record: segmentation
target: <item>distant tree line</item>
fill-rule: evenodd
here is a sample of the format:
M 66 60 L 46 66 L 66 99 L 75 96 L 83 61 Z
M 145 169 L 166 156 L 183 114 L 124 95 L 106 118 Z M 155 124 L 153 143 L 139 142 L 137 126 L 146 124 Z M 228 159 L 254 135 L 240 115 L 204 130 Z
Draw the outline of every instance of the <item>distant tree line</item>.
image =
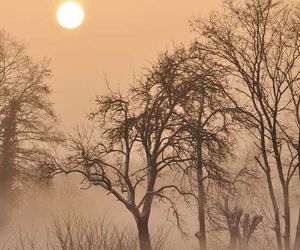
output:
M 26 45 L 22 42 L 14 38 L 4 31 L 0 31 L 0 167 L 0 229 L 9 219 L 11 210 L 17 203 L 18 198 L 27 184 L 35 182 L 40 182 L 45 179 L 47 172 L 40 167 L 42 162 L 49 156 L 49 147 L 61 141 L 58 133 L 56 130 L 56 118 L 53 109 L 52 104 L 49 100 L 50 88 L 44 81 L 50 76 L 50 72 L 47 61 L 35 62 L 28 56 Z
M 198 38 L 188 46 L 179 46 L 170 52 L 164 52 L 124 94 L 110 89 L 107 94 L 97 97 L 94 108 L 88 117 L 94 129 L 79 129 L 63 143 L 68 152 L 60 157 L 50 155 L 49 146 L 62 142 L 55 126 L 55 116 L 48 100 L 49 88 L 43 81 L 49 76 L 48 65 L 33 63 L 25 53 L 24 47 L 5 33 L 0 34 L 0 105 L 1 130 L 0 209 L 7 212 L 6 203 L 24 179 L 36 180 L 61 174 L 78 174 L 83 177 L 85 188 L 95 186 L 103 189 L 116 198 L 132 215 L 136 223 L 140 250 L 152 250 L 149 222 L 153 206 L 158 202 L 173 216 L 178 227 L 183 234 L 187 234 L 180 211 L 180 204 L 187 204 L 196 208 L 199 227 L 195 235 L 199 242 L 199 250 L 214 249 L 242 250 L 257 249 L 300 250 L 300 210 L 299 206 L 300 146 L 300 13 L 297 7 L 283 0 L 224 0 L 224 12 L 211 14 L 205 19 L 192 19 L 191 25 Z M 227 244 L 223 244 L 227 234 L 229 239 Z M 245 205 L 250 198 L 250 205 Z

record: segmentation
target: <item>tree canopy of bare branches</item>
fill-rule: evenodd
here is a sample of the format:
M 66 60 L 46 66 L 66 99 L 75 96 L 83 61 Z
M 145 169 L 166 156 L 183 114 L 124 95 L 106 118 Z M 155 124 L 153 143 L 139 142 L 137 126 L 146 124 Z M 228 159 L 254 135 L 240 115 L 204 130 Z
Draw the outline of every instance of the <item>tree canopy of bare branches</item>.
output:
M 146 250 L 151 249 L 150 237 L 148 227 L 149 219 L 154 200 L 162 201 L 167 205 L 168 209 L 175 217 L 177 225 L 181 228 L 181 219 L 175 200 L 175 194 L 195 196 L 179 180 L 183 181 L 191 156 L 181 144 L 182 132 L 187 125 L 180 123 L 177 119 L 182 108 L 181 104 L 191 90 L 192 82 L 184 83 L 188 78 L 178 70 L 182 65 L 180 61 L 175 60 L 173 55 L 164 54 L 159 58 L 158 62 L 148 69 L 144 77 L 133 86 L 127 96 L 112 91 L 107 95 L 98 97 L 94 111 L 90 115 L 90 119 L 94 121 L 95 125 L 94 131 L 90 133 L 86 130 L 78 131 L 77 136 L 70 138 L 70 154 L 60 162 L 53 163 L 53 174 L 62 173 L 77 173 L 83 176 L 88 186 L 93 185 L 102 187 L 117 198 L 132 214 L 137 224 L 141 249 Z
M 283 1 L 265 0 L 252 0 L 240 1 L 230 0 L 225 2 L 225 14 L 213 14 L 206 20 L 194 20 L 193 26 L 199 34 L 199 46 L 212 54 L 228 73 L 228 80 L 235 88 L 234 98 L 231 99 L 247 118 L 243 123 L 253 135 L 253 140 L 259 152 L 255 159 L 265 175 L 266 181 L 270 196 L 274 214 L 274 230 L 276 234 L 278 250 L 283 249 L 282 234 L 284 234 L 284 245 L 286 250 L 291 249 L 290 186 L 295 179 L 299 166 L 299 73 L 300 53 L 299 49 L 300 37 L 293 7 Z M 280 190 L 283 201 L 284 231 L 282 230 L 280 214 L 281 210 L 277 193 L 276 183 L 280 183 Z
M 4 31 L 0 31 L 0 191 L 0 225 L 2 225 L 6 219 L 12 205 L 25 183 L 33 181 L 40 181 L 42 177 L 46 177 L 47 172 L 40 168 L 40 162 L 44 160 L 48 155 L 49 144 L 57 143 L 61 140 L 57 132 L 56 123 L 56 118 L 52 107 L 52 103 L 49 100 L 50 88 L 45 82 L 50 75 L 47 61 L 36 63 L 28 56 L 25 44 L 17 40 Z

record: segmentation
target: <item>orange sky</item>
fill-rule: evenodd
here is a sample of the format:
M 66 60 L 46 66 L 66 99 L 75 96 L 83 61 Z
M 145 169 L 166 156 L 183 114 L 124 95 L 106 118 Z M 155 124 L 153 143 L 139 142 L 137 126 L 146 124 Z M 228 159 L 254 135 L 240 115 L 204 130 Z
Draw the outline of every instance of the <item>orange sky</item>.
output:
M 36 58 L 41 58 L 45 56 L 52 59 L 51 66 L 53 70 L 53 76 L 50 83 L 54 92 L 52 97 L 55 103 L 56 110 L 62 124 L 68 129 L 75 127 L 78 122 L 82 122 L 90 107 L 91 102 L 96 94 L 102 94 L 105 90 L 104 75 L 111 82 L 112 86 L 122 89 L 126 88 L 132 79 L 134 74 L 139 75 L 143 66 L 166 48 L 171 48 L 173 43 L 187 42 L 191 37 L 188 21 L 191 16 L 204 16 L 211 10 L 216 9 L 220 6 L 221 0 L 127 0 L 78 0 L 84 7 L 86 14 L 86 19 L 82 26 L 75 30 L 66 30 L 59 26 L 55 18 L 55 10 L 63 0 L 1 0 L 0 29 L 4 29 L 18 38 L 23 39 L 31 44 L 31 53 Z
M 68 130 L 83 122 L 86 114 L 90 109 L 91 103 L 96 94 L 103 94 L 106 88 L 105 83 L 105 76 L 111 83 L 114 88 L 125 89 L 133 78 L 133 74 L 140 75 L 142 67 L 155 59 L 158 54 L 168 48 L 172 48 L 173 43 L 187 42 L 192 38 L 188 21 L 193 16 L 205 16 L 210 10 L 218 9 L 221 5 L 221 0 L 89 0 L 80 0 L 86 12 L 86 19 L 80 28 L 73 30 L 66 30 L 59 26 L 55 17 L 56 9 L 63 0 L 0 0 L 0 29 L 4 29 L 18 38 L 29 42 L 31 46 L 31 53 L 34 57 L 41 59 L 45 56 L 51 59 L 51 67 L 53 71 L 53 76 L 50 83 L 54 92 L 52 96 L 58 116 L 63 126 Z M 110 201 L 106 199 L 92 199 L 94 190 L 82 191 L 82 205 L 94 208 L 97 213 L 101 210 L 103 213 L 117 211 L 120 216 L 127 214 L 125 209 L 121 210 L 112 197 Z M 36 204 L 40 204 L 40 196 L 35 203 L 33 213 L 37 213 Z M 100 191 L 99 197 L 106 197 L 104 191 Z M 28 217 L 32 223 L 32 217 Z

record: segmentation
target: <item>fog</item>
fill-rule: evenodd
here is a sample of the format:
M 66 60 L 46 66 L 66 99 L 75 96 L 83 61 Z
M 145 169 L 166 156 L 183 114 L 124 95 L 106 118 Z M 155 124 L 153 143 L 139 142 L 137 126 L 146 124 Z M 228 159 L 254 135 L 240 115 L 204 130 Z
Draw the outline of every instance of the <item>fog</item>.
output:
M 299 182 L 300 138 L 299 36 L 300 11 L 287 1 L 248 0 L 244 1 L 165 0 L 95 1 L 78 0 L 85 12 L 83 25 L 70 31 L 58 25 L 55 14 L 63 0 L 30 0 L 26 1 L 2 0 L 0 20 L 0 110 L 0 249 L 77 249 L 82 242 L 81 249 L 142 250 L 181 249 L 300 250 Z M 91 236 L 104 239 L 101 243 L 91 240 Z M 86 246 L 93 241 L 95 245 Z

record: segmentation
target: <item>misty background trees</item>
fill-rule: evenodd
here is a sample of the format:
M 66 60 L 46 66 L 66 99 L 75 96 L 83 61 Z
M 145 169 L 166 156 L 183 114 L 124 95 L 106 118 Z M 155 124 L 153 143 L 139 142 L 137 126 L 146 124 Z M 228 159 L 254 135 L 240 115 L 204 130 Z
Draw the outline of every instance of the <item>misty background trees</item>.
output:
M 201 45 L 219 60 L 223 67 L 228 71 L 229 79 L 239 96 L 235 98 L 236 107 L 247 116 L 246 127 L 253 135 L 253 139 L 258 151 L 255 159 L 264 173 L 273 209 L 275 222 L 274 229 L 276 236 L 278 249 L 283 249 L 283 240 L 285 249 L 291 249 L 291 217 L 290 186 L 300 184 L 296 173 L 299 167 L 299 115 L 299 40 L 298 27 L 293 7 L 281 1 L 246 1 L 244 5 L 240 5 L 235 1 L 225 1 L 226 10 L 223 16 L 212 15 L 208 21 L 195 20 L 195 28 L 205 40 Z M 284 227 L 281 226 L 283 213 Z M 279 199 L 283 200 L 282 209 Z M 277 187 L 280 182 L 281 189 Z M 282 192 L 279 197 L 277 192 Z
M 223 12 L 209 14 L 208 18 L 193 18 L 190 23 L 197 38 L 186 46 L 181 45 L 162 54 L 122 93 L 109 89 L 106 94 L 98 96 L 88 117 L 89 127 L 80 127 L 64 141 L 58 131 L 54 112 L 49 97 L 50 91 L 46 81 L 50 74 L 47 62 L 36 63 L 31 60 L 24 45 L 4 32 L 0 33 L 0 132 L 1 137 L 0 198 L 0 227 L 4 227 L 24 185 L 34 182 L 44 182 L 59 175 L 74 175 L 81 178 L 80 188 L 87 189 L 94 187 L 104 190 L 121 204 L 130 213 L 135 224 L 138 243 L 129 247 L 142 250 L 161 249 L 154 241 L 150 221 L 154 207 L 167 210 L 166 217 L 172 219 L 185 239 L 198 241 L 198 250 L 223 249 L 234 250 L 261 249 L 300 250 L 300 212 L 299 201 L 300 155 L 300 79 L 300 11 L 292 3 L 281 0 L 225 0 Z M 81 237 L 87 240 L 78 223 L 68 222 L 59 226 L 60 237 L 65 234 L 67 245 L 56 245 L 60 249 L 77 249 L 81 243 L 72 240 Z M 180 210 L 186 209 L 197 212 L 191 215 L 198 223 L 197 229 L 191 233 Z M 82 230 L 89 232 L 99 240 L 104 235 L 92 225 Z M 118 249 L 111 246 L 95 244 L 82 249 Z M 60 154 L 52 154 L 51 148 L 59 143 Z
M 61 141 L 55 127 L 56 123 L 56 118 L 49 98 L 50 90 L 45 81 L 50 76 L 50 72 L 47 61 L 40 62 L 36 63 L 31 60 L 27 53 L 25 44 L 17 40 L 4 31 L 0 31 L 0 38 L 0 139 L 1 143 L 0 152 L 0 160 L 1 164 L 0 173 L 0 228 L 6 223 L 9 218 L 11 209 L 17 204 L 17 199 L 25 185 L 34 182 L 40 182 L 45 181 L 46 172 L 40 167 L 40 163 L 48 157 L 50 144 L 54 144 Z

